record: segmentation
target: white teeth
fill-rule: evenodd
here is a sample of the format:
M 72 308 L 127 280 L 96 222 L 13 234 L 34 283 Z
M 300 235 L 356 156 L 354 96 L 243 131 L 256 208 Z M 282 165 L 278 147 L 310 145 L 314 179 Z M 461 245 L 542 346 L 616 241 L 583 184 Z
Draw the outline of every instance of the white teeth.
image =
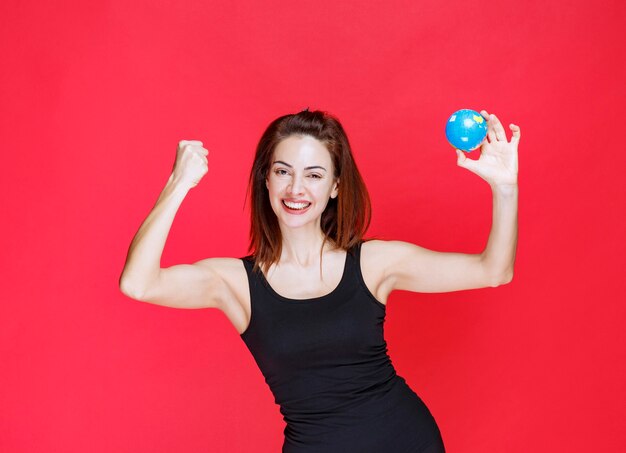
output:
M 311 203 L 295 202 L 290 202 L 283 200 L 283 203 L 288 207 L 291 209 L 303 209 L 309 206 L 310 204 Z

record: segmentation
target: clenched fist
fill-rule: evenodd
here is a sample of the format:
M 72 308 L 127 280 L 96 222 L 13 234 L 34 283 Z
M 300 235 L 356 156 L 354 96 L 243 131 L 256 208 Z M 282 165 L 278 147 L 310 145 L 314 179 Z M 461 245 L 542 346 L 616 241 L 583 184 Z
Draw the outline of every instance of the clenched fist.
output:
M 190 140 L 183 140 L 178 143 L 176 158 L 172 174 L 173 180 L 182 185 L 189 188 L 193 188 L 199 183 L 202 178 L 208 171 L 208 150 L 204 148 L 202 141 Z

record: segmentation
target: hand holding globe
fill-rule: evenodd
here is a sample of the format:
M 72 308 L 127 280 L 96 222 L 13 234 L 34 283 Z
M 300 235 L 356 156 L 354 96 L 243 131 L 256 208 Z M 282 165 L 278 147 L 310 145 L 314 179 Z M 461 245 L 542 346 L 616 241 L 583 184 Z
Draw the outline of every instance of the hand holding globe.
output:
M 493 114 L 488 114 L 484 109 L 480 113 L 467 109 L 462 109 L 451 115 L 446 126 L 446 136 L 451 145 L 457 149 L 457 165 L 468 169 L 482 178 L 492 186 L 517 186 L 518 160 L 517 148 L 521 135 L 520 127 L 513 124 L 509 126 L 512 132 L 511 140 L 507 141 L 506 133 L 499 119 Z M 481 148 L 480 157 L 476 160 L 467 158 L 466 154 L 480 147 Z

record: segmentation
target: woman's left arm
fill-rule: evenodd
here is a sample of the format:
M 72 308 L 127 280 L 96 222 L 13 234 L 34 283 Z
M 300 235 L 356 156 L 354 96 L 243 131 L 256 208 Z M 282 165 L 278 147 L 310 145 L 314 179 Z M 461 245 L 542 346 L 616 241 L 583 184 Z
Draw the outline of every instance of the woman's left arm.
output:
M 480 112 L 487 121 L 488 133 L 482 145 L 479 160 L 468 159 L 463 152 L 457 150 L 458 165 L 473 172 L 485 180 L 490 185 L 493 195 L 493 217 L 491 230 L 487 244 L 480 257 L 480 262 L 486 274 L 490 276 L 494 284 L 508 283 L 512 280 L 518 232 L 517 222 L 518 204 L 518 145 L 521 135 L 520 128 L 513 124 L 509 126 L 512 132 L 511 140 L 507 141 L 506 133 L 499 119 L 494 115 L 484 111 Z
M 377 262 L 386 268 L 387 289 L 391 291 L 395 289 L 422 292 L 443 292 L 494 286 L 510 282 L 513 276 L 517 237 L 518 187 L 517 183 L 518 167 L 518 156 L 517 149 L 521 134 L 518 126 L 511 124 L 512 138 L 508 141 L 503 126 L 495 115 L 489 115 L 484 109 L 481 113 L 488 123 L 488 134 L 482 144 L 479 160 L 468 159 L 462 151 L 457 150 L 457 165 L 473 172 L 489 183 L 493 194 L 493 217 L 491 229 L 486 247 L 481 254 L 444 253 L 436 252 L 411 244 L 397 241 L 383 243 L 379 241 L 377 246 L 372 243 L 372 253 L 377 256 Z

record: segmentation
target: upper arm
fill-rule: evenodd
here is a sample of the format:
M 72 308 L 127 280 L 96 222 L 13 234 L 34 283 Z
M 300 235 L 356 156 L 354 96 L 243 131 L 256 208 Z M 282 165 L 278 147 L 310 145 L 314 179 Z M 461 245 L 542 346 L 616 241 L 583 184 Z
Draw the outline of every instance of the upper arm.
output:
M 382 268 L 384 282 L 389 292 L 393 290 L 403 290 L 417 292 L 446 292 L 494 286 L 498 285 L 499 281 L 487 272 L 480 254 L 472 254 L 437 252 L 410 243 L 399 241 L 369 241 L 374 243 L 370 246 L 374 259 Z
M 147 288 L 139 300 L 160 305 L 178 308 L 206 308 L 213 307 L 222 308 L 223 304 L 230 302 L 238 297 L 232 289 L 234 280 L 241 279 L 241 273 L 245 271 L 240 260 L 233 258 L 209 258 L 190 264 L 182 264 L 160 269 L 158 276 L 151 286 Z

